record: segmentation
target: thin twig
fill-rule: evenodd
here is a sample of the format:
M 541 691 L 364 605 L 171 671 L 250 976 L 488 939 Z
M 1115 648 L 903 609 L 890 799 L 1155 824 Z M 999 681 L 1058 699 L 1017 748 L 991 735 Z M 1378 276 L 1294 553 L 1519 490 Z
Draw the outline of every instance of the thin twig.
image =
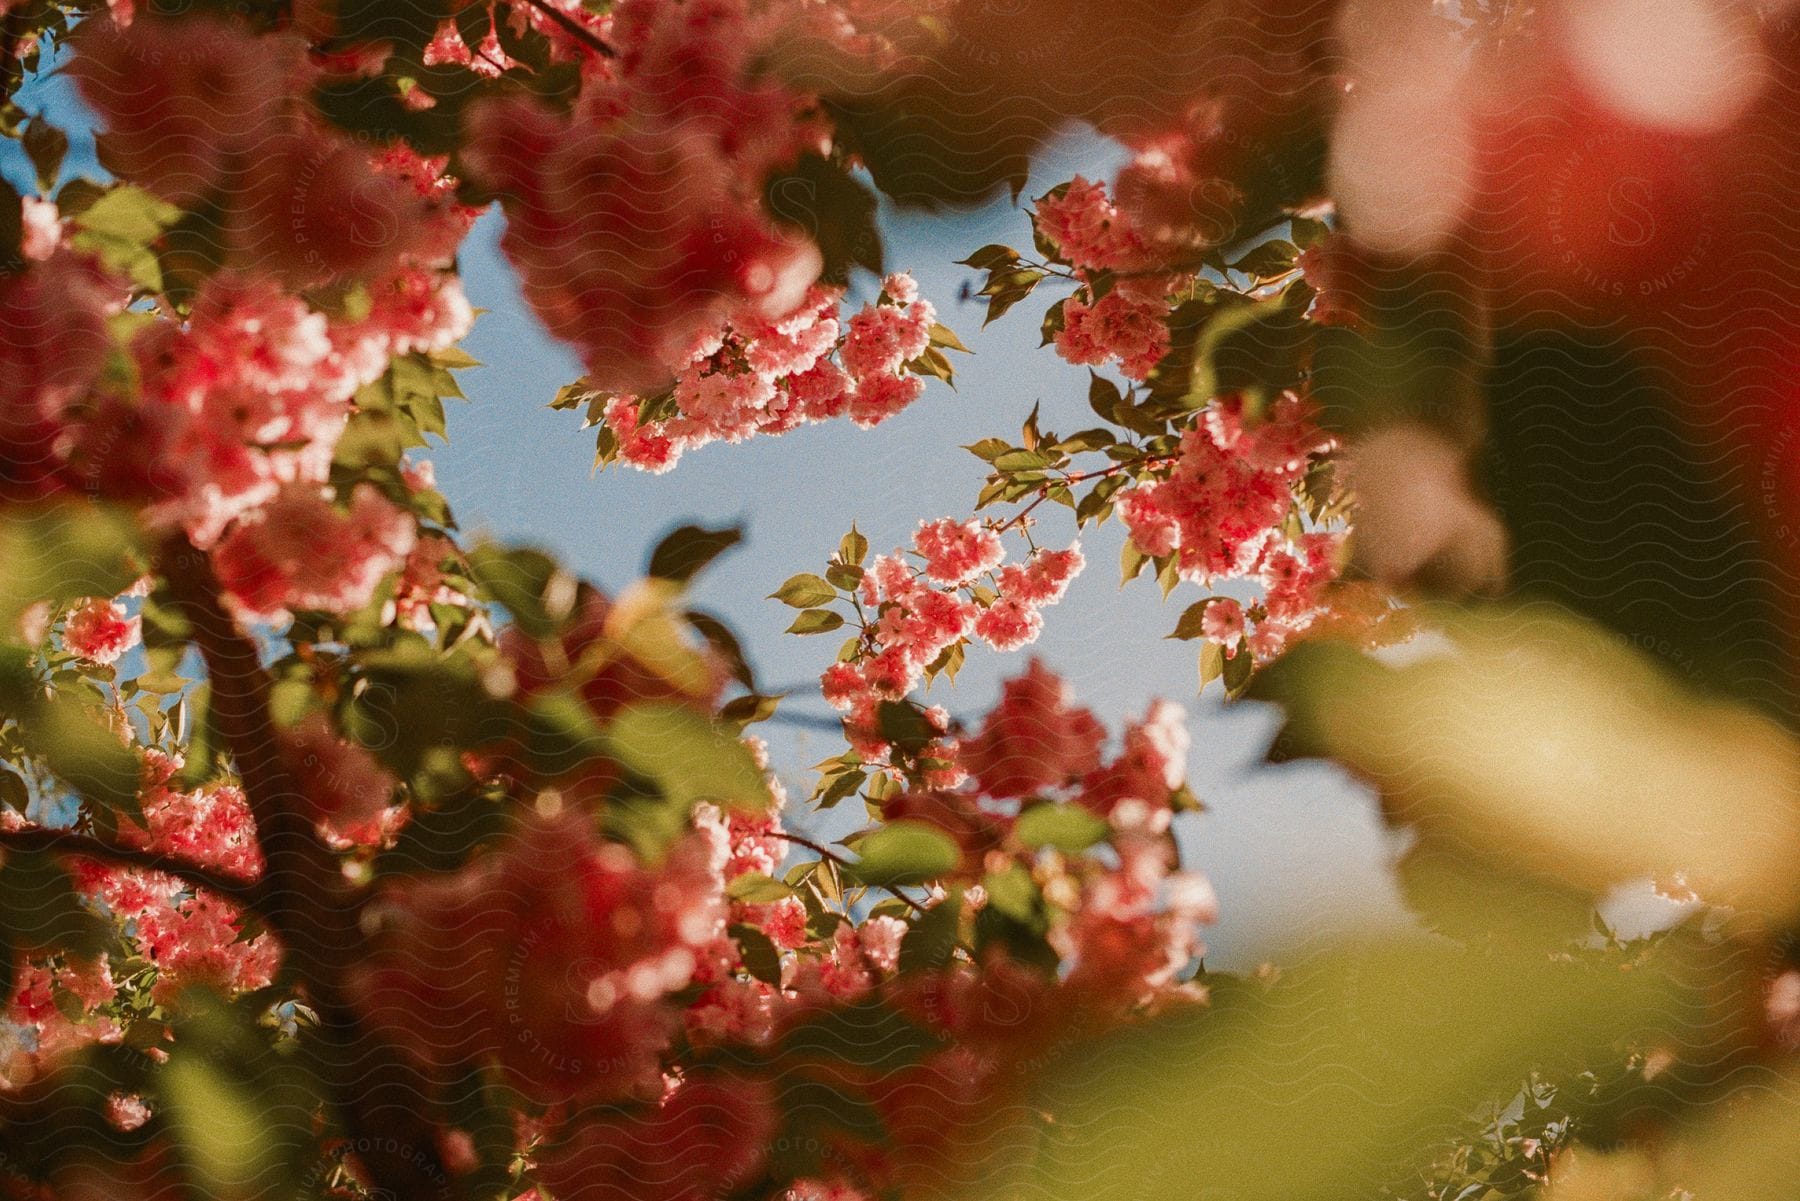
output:
M 854 867 L 852 861 L 811 839 L 784 831 L 773 831 L 774 836 L 816 853 L 824 860 L 830 862 L 840 868 Z M 875 885 L 908 905 L 916 912 L 921 914 L 926 911 L 923 906 L 896 888 L 885 885 Z

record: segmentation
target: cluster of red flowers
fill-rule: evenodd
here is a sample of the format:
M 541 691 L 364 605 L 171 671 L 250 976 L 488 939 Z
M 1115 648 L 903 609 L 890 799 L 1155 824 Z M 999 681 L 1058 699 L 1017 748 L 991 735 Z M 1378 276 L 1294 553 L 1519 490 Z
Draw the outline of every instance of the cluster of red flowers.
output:
M 804 424 L 847 415 L 860 427 L 870 428 L 910 405 L 923 392 L 924 380 L 906 369 L 929 345 L 936 312 L 907 274 L 888 276 L 880 297 L 850 318 L 841 336 L 838 313 L 843 290 L 815 285 L 797 309 L 775 321 L 744 313 L 708 332 L 679 370 L 670 396 L 674 411 L 671 416 L 646 418 L 647 401 L 635 394 L 617 395 L 606 404 L 605 418 L 625 463 L 654 473 L 669 470 L 684 451 L 717 440 L 739 442 L 755 434 L 780 434 Z
M 1195 274 L 1167 268 L 1168 248 L 1154 244 L 1108 197 L 1104 186 L 1079 177 L 1037 201 L 1033 215 L 1036 228 L 1056 244 L 1062 258 L 1071 264 L 1086 287 L 1063 303 L 1063 325 L 1054 337 L 1058 354 L 1073 364 L 1097 366 L 1114 363 L 1127 378 L 1143 381 L 1171 347 L 1167 323 L 1169 295 L 1191 282 Z M 1110 285 L 1102 290 L 1094 287 L 1104 276 Z
M 76 889 L 112 925 L 124 955 L 64 953 L 24 960 L 5 1017 L 4 1053 L 0 1057 L 0 1078 L 15 1085 L 32 1078 L 73 1049 L 95 1042 L 115 1042 L 124 1035 L 123 1019 L 141 1016 L 153 1004 L 170 1001 L 190 984 L 206 984 L 233 994 L 270 984 L 281 956 L 274 938 L 248 925 L 241 907 L 231 900 L 160 871 L 120 867 L 90 859 L 71 859 Z M 174 781 L 183 764 L 179 758 L 152 748 L 144 751 L 139 801 L 145 824 L 123 823 L 118 836 L 124 845 L 167 853 L 236 881 L 253 882 L 264 868 L 245 796 L 237 786 L 222 782 L 187 791 Z M 6 829 L 23 829 L 25 824 L 15 811 L 0 811 Z M 64 995 L 80 1003 L 78 1007 L 57 1001 Z M 114 974 L 128 963 L 129 976 Z
M 1035 640 L 1042 628 L 1041 608 L 1059 601 L 1085 562 L 1077 545 L 1061 550 L 1034 550 L 1025 562 L 1001 566 L 1006 555 L 1000 534 L 973 521 L 960 523 L 948 518 L 921 524 L 913 539 L 917 566 L 900 551 L 877 557 L 862 574 L 857 592 L 866 619 L 861 637 L 848 655 L 825 671 L 821 681 L 826 702 L 847 714 L 846 726 L 857 749 L 874 758 L 886 753 L 886 744 L 877 731 L 876 712 L 881 701 L 899 699 L 917 687 L 935 661 L 973 636 L 1002 651 L 1013 651 Z
M 812 103 L 756 70 L 757 60 L 781 31 L 786 15 L 733 0 L 635 0 L 594 24 L 616 56 L 584 59 L 582 89 L 572 111 L 563 116 L 526 97 L 495 100 L 473 112 L 467 158 L 480 180 L 500 192 L 510 218 L 503 245 L 518 272 L 526 299 L 553 333 L 581 349 L 592 384 L 607 392 L 657 387 L 727 320 L 781 322 L 801 308 L 820 273 L 821 253 L 805 235 L 773 224 L 762 204 L 761 183 L 777 168 L 829 148 L 831 131 Z

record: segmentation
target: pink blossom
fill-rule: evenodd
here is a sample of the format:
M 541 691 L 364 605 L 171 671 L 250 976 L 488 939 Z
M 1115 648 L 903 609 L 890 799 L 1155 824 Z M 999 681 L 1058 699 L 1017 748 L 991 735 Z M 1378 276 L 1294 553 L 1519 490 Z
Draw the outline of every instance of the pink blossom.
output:
M 398 781 L 364 748 L 340 739 L 325 716 L 315 712 L 284 732 L 283 752 L 307 800 L 323 823 L 344 835 L 373 833 L 373 826 L 393 800 Z M 376 841 L 365 837 L 354 841 Z
M 69 69 L 106 128 L 100 142 L 111 170 L 183 207 L 194 207 L 219 185 L 234 162 L 248 162 L 265 153 L 283 126 L 283 96 L 298 84 L 305 43 L 289 33 L 258 35 L 245 25 L 210 15 L 191 15 L 178 20 L 151 17 L 135 20 L 126 29 L 110 20 L 83 21 L 74 40 L 76 51 Z
M 723 883 L 711 838 L 699 831 L 682 838 L 655 867 L 641 864 L 627 847 L 598 839 L 586 814 L 571 809 L 555 818 L 529 817 L 501 848 L 479 856 L 453 875 L 410 882 L 384 902 L 390 936 L 367 963 L 356 966 L 354 990 L 365 1017 L 423 1063 L 448 1065 L 486 1054 L 497 1055 L 514 1085 L 539 1098 L 617 1099 L 655 1095 L 661 1076 L 661 1056 L 681 1021 L 671 998 L 695 980 L 710 959 L 726 946 Z M 418 1025 L 420 1011 L 439 1015 L 428 1029 Z
M 1069 363 L 1089 365 L 1118 364 L 1120 371 L 1130 379 L 1143 380 L 1169 350 L 1168 307 L 1160 297 L 1138 297 L 1122 289 L 1116 289 L 1090 304 L 1073 295 L 1064 303 L 1064 327 L 1054 336 L 1058 353 Z
M 851 374 L 860 378 L 899 371 L 903 364 L 923 353 L 928 344 L 930 326 L 935 316 L 929 302 L 916 301 L 904 309 L 888 305 L 868 305 L 851 318 L 842 352 L 842 364 Z
M 282 490 L 271 503 L 234 528 L 218 545 L 213 559 L 221 581 L 241 608 L 251 614 L 270 619 L 291 609 L 319 609 L 343 614 L 366 604 L 383 576 L 400 566 L 416 540 L 413 519 L 366 484 L 356 487 L 348 510 L 337 509 L 317 487 L 293 486 Z
M 1014 599 L 1003 596 L 981 612 L 975 620 L 975 632 L 997 650 L 1011 651 L 1035 641 L 1043 628 L 1043 618 L 1037 609 Z
M 557 116 L 530 100 L 511 98 L 487 102 L 471 112 L 467 159 L 484 181 L 502 191 L 510 220 L 501 245 L 519 272 L 525 298 L 553 334 L 579 347 L 596 387 L 624 391 L 658 387 L 671 374 L 684 345 L 740 307 L 768 320 L 785 316 L 801 303 L 818 276 L 820 257 L 812 243 L 773 228 L 756 198 L 737 185 L 737 165 L 702 136 L 696 118 L 638 108 L 628 121 L 595 111 L 603 99 L 597 91 L 570 119 Z
M 881 373 L 858 379 L 850 396 L 848 409 L 852 421 L 861 428 L 871 428 L 908 407 L 917 400 L 924 390 L 924 379 L 911 375 L 896 375 Z
M 1056 244 L 1064 260 L 1084 270 L 1114 270 L 1135 264 L 1143 257 L 1145 249 L 1142 239 L 1107 197 L 1104 185 L 1076 176 L 1060 196 L 1047 196 L 1037 201 L 1033 213 L 1036 226 Z
M 990 712 L 979 734 L 959 745 L 957 759 L 970 772 L 980 790 L 994 797 L 1022 797 L 1062 784 L 1097 768 L 1104 731 L 1090 710 L 1072 705 L 1072 692 L 1066 683 L 1033 657 L 1025 673 L 1004 683 L 1000 703 Z
M 55 253 L 61 242 L 63 228 L 57 205 L 53 202 L 35 197 L 23 197 L 22 202 L 22 230 L 20 253 L 26 260 L 39 261 L 47 260 Z
M 914 537 L 914 546 L 925 561 L 925 574 L 936 582 L 959 586 L 970 582 L 983 573 L 998 566 L 1005 554 L 999 535 L 983 527 L 976 521 L 959 523 L 948 517 L 932 522 L 922 522 Z
M 557 1198 L 569 1201 L 707 1201 L 749 1186 L 757 1177 L 778 1128 L 776 1099 L 768 1084 L 709 1075 L 680 1081 L 649 1114 L 600 1115 L 575 1127 L 566 1138 L 547 1144 L 536 1153 L 539 1176 Z
M 884 915 L 868 918 L 857 931 L 857 939 L 861 949 L 869 964 L 881 972 L 892 972 L 897 969 L 901 944 L 909 928 L 905 922 L 893 917 Z
M 1226 647 L 1233 647 L 1243 634 L 1245 625 L 1245 615 L 1240 603 L 1230 598 L 1215 598 L 1209 602 L 1202 614 L 1201 625 L 1203 634 L 1208 640 Z
M 141 641 L 140 619 L 128 616 L 123 606 L 101 598 L 93 598 L 79 605 L 66 620 L 63 633 L 64 643 L 71 653 L 95 663 L 112 664 Z

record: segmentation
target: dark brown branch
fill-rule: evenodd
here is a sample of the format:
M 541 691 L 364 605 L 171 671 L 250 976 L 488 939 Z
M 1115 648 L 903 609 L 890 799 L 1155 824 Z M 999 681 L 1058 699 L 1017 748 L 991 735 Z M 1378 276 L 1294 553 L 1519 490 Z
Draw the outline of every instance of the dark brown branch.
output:
M 543 0 L 525 0 L 529 6 L 550 18 L 567 33 L 602 56 L 608 58 L 615 58 L 618 54 L 613 48 L 593 33 L 566 14 L 548 4 Z
M 120 845 L 69 830 L 45 828 L 0 831 L 0 848 L 17 851 L 78 855 L 122 867 L 166 873 L 195 886 L 204 888 L 252 905 L 259 887 L 255 882 L 221 873 L 181 856 Z
M 422 1086 L 389 1043 L 365 1030 L 340 986 L 345 969 L 367 957 L 366 936 L 359 927 L 360 904 L 333 855 L 317 837 L 311 804 L 283 757 L 270 710 L 271 683 L 258 648 L 221 604 L 221 591 L 207 556 L 181 539 L 166 545 L 158 564 L 205 663 L 210 681 L 210 716 L 242 782 L 266 865 L 258 911 L 283 944 L 289 967 L 297 974 L 320 1021 L 316 1047 L 322 1076 L 352 1147 L 368 1171 L 373 1187 L 398 1201 L 440 1201 L 457 1194 L 437 1148 L 436 1127 L 426 1111 Z

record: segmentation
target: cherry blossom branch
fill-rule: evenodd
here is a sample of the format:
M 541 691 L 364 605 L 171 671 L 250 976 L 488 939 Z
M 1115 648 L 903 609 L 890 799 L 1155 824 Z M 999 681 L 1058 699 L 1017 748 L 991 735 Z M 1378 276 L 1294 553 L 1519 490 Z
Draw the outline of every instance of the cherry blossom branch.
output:
M 35 852 L 76 855 L 104 862 L 114 866 L 165 873 L 192 885 L 213 891 L 247 904 L 253 904 L 259 889 L 258 883 L 215 871 L 182 856 L 112 843 L 70 830 L 38 827 L 0 831 L 0 849 L 30 853 Z
M 1065 473 L 1052 480 L 1046 480 L 1038 487 L 1036 497 L 1022 509 L 1004 522 L 994 526 L 994 532 L 1002 534 L 1015 529 L 1024 530 L 1031 512 L 1047 500 L 1054 489 L 1117 475 L 1124 471 L 1148 465 L 1157 465 L 1176 462 L 1179 455 L 1153 455 L 1140 460 L 1118 463 L 1106 468 L 1087 472 Z
M 542 0 L 525 0 L 529 6 L 548 17 L 567 33 L 602 56 L 608 58 L 616 58 L 618 52 L 592 32 L 569 16 Z
M 811 851 L 840 869 L 854 867 L 851 861 L 816 841 L 784 831 L 772 831 L 774 836 Z M 880 888 L 905 903 L 917 913 L 923 914 L 926 908 L 896 888 L 885 885 L 876 885 Z

